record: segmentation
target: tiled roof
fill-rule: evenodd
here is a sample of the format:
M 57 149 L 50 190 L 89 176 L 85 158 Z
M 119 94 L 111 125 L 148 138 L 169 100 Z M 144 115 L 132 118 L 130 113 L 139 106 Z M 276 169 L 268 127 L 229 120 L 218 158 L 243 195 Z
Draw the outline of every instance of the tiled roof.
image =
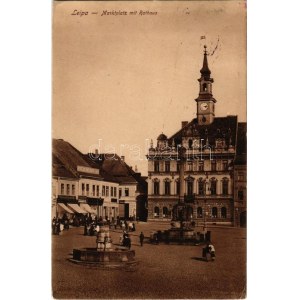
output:
M 228 116 L 226 117 L 215 117 L 213 123 L 208 125 L 198 125 L 197 118 L 194 119 L 182 128 L 172 136 L 168 140 L 170 146 L 174 138 L 175 145 L 180 144 L 183 136 L 197 136 L 206 141 L 207 136 L 208 138 L 210 146 L 215 144 L 215 139 L 220 137 L 224 137 L 228 145 L 229 143 L 230 136 L 232 144 L 234 147 L 236 143 L 237 121 L 237 116 Z
M 237 154 L 246 154 L 247 152 L 247 124 L 244 122 L 239 122 L 238 125 L 237 146 Z
M 52 155 L 52 176 L 57 177 L 72 178 L 76 178 L 76 175 L 66 169 L 62 162 L 54 155 Z
M 87 161 L 84 157 L 84 155 L 78 150 L 69 143 L 61 139 L 53 139 L 52 144 L 52 152 L 54 157 L 59 160 L 66 170 L 71 173 L 75 176 L 77 177 L 81 175 L 82 176 L 86 176 L 90 177 L 101 178 L 101 175 L 93 174 L 82 172 L 77 171 L 77 166 L 81 166 L 91 168 L 97 168 L 97 165 Z
M 99 167 L 100 169 L 101 174 L 106 174 L 107 176 L 111 176 L 116 181 L 120 183 L 132 183 L 136 184 L 137 182 L 133 176 L 132 177 L 131 168 L 116 154 L 110 154 L 106 153 L 104 154 L 100 154 L 101 159 L 94 161 Z M 89 155 L 85 155 L 86 158 L 90 159 Z

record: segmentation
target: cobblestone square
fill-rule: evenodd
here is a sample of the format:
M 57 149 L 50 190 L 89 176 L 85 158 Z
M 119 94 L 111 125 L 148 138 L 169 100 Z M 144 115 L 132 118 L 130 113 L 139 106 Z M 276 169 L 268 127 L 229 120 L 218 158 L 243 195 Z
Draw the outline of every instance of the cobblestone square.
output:
M 96 237 L 83 235 L 83 227 L 73 228 L 64 231 L 58 236 L 52 236 L 52 285 L 54 298 L 98 299 L 111 298 L 117 299 L 124 298 L 138 299 L 145 298 L 167 299 L 190 298 L 196 299 L 213 298 L 217 299 L 242 298 L 246 296 L 246 228 L 218 227 L 209 227 L 212 237 L 212 242 L 216 249 L 216 262 L 207 262 L 201 259 L 203 245 L 168 245 L 164 244 L 154 245 L 149 243 L 148 239 L 151 231 L 168 229 L 171 225 L 159 223 L 140 223 L 136 225 L 137 231 L 131 233 L 132 247 L 135 252 L 138 265 L 135 271 L 115 270 L 102 270 L 74 264 L 67 260 L 71 257 L 73 248 L 96 247 Z M 118 245 L 121 230 L 111 230 L 114 247 Z M 144 247 L 140 247 L 138 235 L 142 230 L 146 237 Z

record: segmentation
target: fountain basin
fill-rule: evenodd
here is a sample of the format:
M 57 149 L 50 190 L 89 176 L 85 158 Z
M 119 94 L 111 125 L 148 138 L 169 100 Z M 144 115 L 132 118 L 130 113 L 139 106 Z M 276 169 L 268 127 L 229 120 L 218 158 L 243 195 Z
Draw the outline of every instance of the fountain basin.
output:
M 73 256 L 70 260 L 71 262 L 83 265 L 93 266 L 100 267 L 113 267 L 115 268 L 122 267 L 134 266 L 138 263 L 135 261 L 135 251 L 133 250 L 124 249 L 120 247 L 120 249 L 116 249 L 114 250 L 110 249 L 105 251 L 98 250 L 95 248 L 89 248 L 73 249 Z

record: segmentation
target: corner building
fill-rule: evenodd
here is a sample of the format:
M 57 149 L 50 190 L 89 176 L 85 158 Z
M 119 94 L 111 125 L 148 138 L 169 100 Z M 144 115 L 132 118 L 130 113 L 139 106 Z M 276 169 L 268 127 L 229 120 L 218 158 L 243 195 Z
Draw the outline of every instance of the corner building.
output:
M 211 76 L 211 72 L 208 65 L 206 46 L 204 50 L 203 66 L 200 72 L 201 76 L 198 80 L 200 87 L 199 96 L 195 99 L 197 106 L 197 117 L 189 122 L 183 121 L 179 130 L 169 138 L 163 133 L 158 136 L 156 147 L 152 142 L 147 156 L 148 160 L 148 220 L 172 220 L 173 208 L 179 201 L 189 203 L 191 208 L 190 213 L 193 220 L 208 223 L 234 224 L 234 189 L 233 185 L 234 173 L 234 163 L 236 155 L 237 142 L 238 120 L 237 116 L 215 117 L 215 106 L 217 102 L 212 93 L 214 80 Z

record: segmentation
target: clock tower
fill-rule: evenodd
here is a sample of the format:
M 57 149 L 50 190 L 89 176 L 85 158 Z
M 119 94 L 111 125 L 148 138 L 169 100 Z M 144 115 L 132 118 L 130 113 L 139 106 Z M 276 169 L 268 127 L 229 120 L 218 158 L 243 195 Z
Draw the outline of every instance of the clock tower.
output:
M 206 46 L 204 46 L 204 53 L 203 66 L 200 71 L 201 75 L 200 79 L 198 79 L 200 87 L 200 90 L 198 98 L 194 100 L 197 102 L 197 119 L 199 125 L 208 125 L 212 123 L 214 119 L 215 114 L 214 110 L 216 101 L 213 97 L 212 92 L 212 83 L 215 81 L 210 76 L 211 72 L 208 67 L 207 55 Z

